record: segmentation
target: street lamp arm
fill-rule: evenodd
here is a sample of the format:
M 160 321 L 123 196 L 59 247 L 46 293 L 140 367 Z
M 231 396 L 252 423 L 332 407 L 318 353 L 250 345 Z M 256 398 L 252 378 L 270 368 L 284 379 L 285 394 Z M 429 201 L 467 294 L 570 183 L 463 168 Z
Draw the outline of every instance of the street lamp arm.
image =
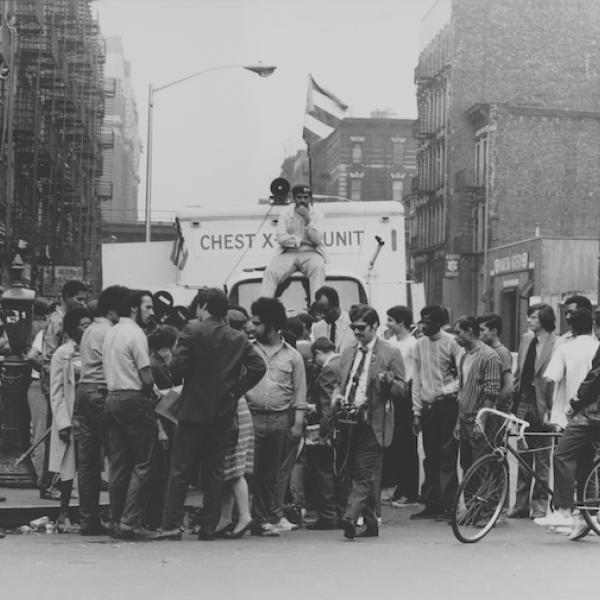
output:
M 276 67 L 270 66 L 265 66 L 258 64 L 260 65 L 226 65 L 216 66 L 204 69 L 169 83 L 156 87 L 152 87 L 152 93 L 155 93 L 206 73 L 213 71 L 227 69 L 237 69 L 242 68 L 253 72 L 262 77 L 266 77 L 273 73 Z

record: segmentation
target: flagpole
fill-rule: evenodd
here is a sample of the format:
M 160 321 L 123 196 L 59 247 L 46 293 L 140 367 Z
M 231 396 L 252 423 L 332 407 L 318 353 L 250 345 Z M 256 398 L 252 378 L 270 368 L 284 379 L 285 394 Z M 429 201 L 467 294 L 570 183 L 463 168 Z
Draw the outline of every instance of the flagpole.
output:
M 307 151 L 308 164 L 309 178 L 309 185 L 311 189 L 312 192 L 314 192 L 313 188 L 312 167 L 312 159 L 310 151 L 310 145 L 308 141 L 306 141 Z

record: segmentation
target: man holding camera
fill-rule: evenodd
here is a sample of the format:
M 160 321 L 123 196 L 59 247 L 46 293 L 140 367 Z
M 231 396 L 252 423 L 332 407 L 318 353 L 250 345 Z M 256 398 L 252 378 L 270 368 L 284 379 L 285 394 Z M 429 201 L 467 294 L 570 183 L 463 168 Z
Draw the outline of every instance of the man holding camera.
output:
M 312 295 L 324 284 L 326 255 L 323 242 L 324 220 L 322 212 L 314 208 L 312 201 L 312 192 L 308 185 L 301 184 L 293 187 L 292 192 L 293 204 L 286 208 L 279 216 L 277 234 L 278 251 L 271 261 L 264 273 L 261 296 L 266 297 L 274 297 L 278 286 L 295 272 L 300 270 L 309 280 Z
M 334 392 L 337 413 L 344 415 L 344 420 L 353 422 L 350 440 L 348 466 L 351 470 L 351 487 L 346 511 L 341 523 L 346 538 L 378 536 L 375 490 L 379 487 L 376 483 L 380 475 L 380 468 L 383 449 L 392 443 L 394 420 L 393 396 L 403 395 L 405 388 L 405 372 L 401 351 L 376 336 L 380 321 L 377 312 L 369 305 L 355 305 L 350 311 L 351 327 L 359 345 L 343 351 L 340 367 L 340 383 Z M 357 532 L 355 524 L 361 513 L 364 517 L 364 527 Z

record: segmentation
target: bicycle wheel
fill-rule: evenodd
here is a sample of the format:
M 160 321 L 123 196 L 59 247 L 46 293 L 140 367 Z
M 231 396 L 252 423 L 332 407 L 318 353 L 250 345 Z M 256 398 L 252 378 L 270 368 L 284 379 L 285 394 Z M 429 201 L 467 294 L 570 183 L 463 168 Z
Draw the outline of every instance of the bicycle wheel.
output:
M 578 505 L 581 513 L 587 524 L 597 535 L 600 535 L 600 523 L 598 519 L 600 515 L 600 459 L 595 460 L 587 477 L 583 491 L 581 501 Z
M 467 471 L 455 495 L 452 510 L 452 526 L 455 537 L 463 543 L 473 543 L 479 541 L 491 530 L 498 518 L 503 507 L 508 489 L 508 471 L 505 459 L 494 455 L 488 455 L 477 460 Z

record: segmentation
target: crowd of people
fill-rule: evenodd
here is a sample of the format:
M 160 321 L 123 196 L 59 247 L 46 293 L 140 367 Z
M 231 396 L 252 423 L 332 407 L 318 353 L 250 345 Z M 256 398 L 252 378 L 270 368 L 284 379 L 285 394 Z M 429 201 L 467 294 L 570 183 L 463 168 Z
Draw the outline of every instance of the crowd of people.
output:
M 50 422 L 49 444 L 40 444 L 32 456 L 41 496 L 60 500 L 59 531 L 66 523 L 74 481 L 78 484 L 81 534 L 145 540 L 178 540 L 183 536 L 186 494 L 191 487 L 201 490 L 203 501 L 195 531 L 199 539 L 240 538 L 247 533 L 270 538 L 301 527 L 314 530 L 342 530 L 345 538 L 378 537 L 382 506 L 420 507 L 409 518 L 447 520 L 460 473 L 491 450 L 490 437 L 474 420 L 483 406 L 513 412 L 530 423 L 526 456 L 540 481 L 550 480 L 550 431 L 564 430 L 554 454 L 555 511 L 549 510 L 547 493 L 520 469 L 514 506 L 505 514 L 509 518 L 531 518 L 547 528 L 568 528 L 573 539 L 585 524 L 573 515 L 574 488 L 594 456 L 589 444 L 600 425 L 600 363 L 599 348 L 600 315 L 582 295 L 565 300 L 568 333 L 556 338 L 554 310 L 547 304 L 532 304 L 528 310 L 528 331 L 521 340 L 515 369 L 510 351 L 501 343 L 502 319 L 496 314 L 461 317 L 451 326 L 446 308 L 426 305 L 416 326 L 408 306 L 390 306 L 383 324 L 374 308 L 361 303 L 344 312 L 336 289 L 322 285 L 310 309 L 289 319 L 280 299 L 262 296 L 247 309 L 229 305 L 223 290 L 201 288 L 189 309 L 189 320 L 173 314 L 158 318 L 152 293 L 111 285 L 90 303 L 82 281 L 67 281 L 62 291 L 62 302 L 46 315 L 44 302 L 36 302 L 33 343 L 28 355 L 33 375 L 29 391 L 32 441 L 40 438 Z M 99 500 L 105 468 L 108 472 L 109 515 L 101 514 Z M 419 481 L 418 435 L 422 435 L 424 481 Z

